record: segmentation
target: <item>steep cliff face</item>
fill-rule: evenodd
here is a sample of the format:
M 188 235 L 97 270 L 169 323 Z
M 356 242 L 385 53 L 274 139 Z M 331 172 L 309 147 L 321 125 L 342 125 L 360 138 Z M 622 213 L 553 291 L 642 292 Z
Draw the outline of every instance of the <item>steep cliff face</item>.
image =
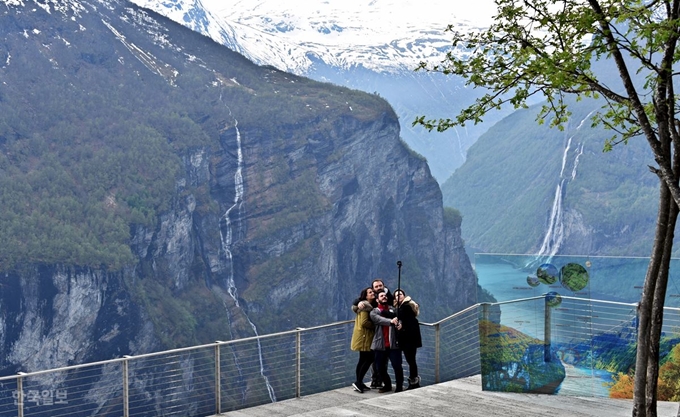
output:
M 129 293 L 121 284 L 120 275 L 83 268 L 66 268 L 58 266 L 31 266 L 4 274 L 0 302 L 1 313 L 0 344 L 2 351 L 0 366 L 5 374 L 54 368 L 85 362 L 97 357 L 118 357 L 129 352 L 149 351 L 161 347 L 152 335 L 152 324 L 141 309 L 132 301 Z
M 285 181 L 270 185 L 272 173 L 259 171 L 256 167 L 247 170 L 247 230 L 241 254 L 251 261 L 242 265 L 248 280 L 243 295 L 256 317 L 264 318 L 272 311 L 279 311 L 279 318 L 290 326 L 349 318 L 347 303 L 376 277 L 382 277 L 390 288 L 396 288 L 398 279 L 397 259 L 404 263 L 401 279 L 402 287 L 429 306 L 426 317 L 433 320 L 445 311 L 456 311 L 474 300 L 472 272 L 467 259 L 456 265 L 455 259 L 464 255 L 459 231 L 444 223 L 439 187 L 433 182 L 426 164 L 406 149 L 398 137 L 399 125 L 393 113 L 388 112 L 373 120 L 361 120 L 351 116 L 335 119 L 328 130 L 320 129 L 306 140 L 288 141 L 279 148 L 273 139 L 257 138 L 258 147 L 247 152 L 249 158 L 260 161 L 282 158 L 275 166 L 286 166 Z M 300 211 L 294 207 L 306 199 L 313 199 L 318 209 L 300 221 L 293 220 Z M 279 194 L 278 204 L 288 205 L 290 212 L 283 217 L 266 202 Z M 298 317 L 309 303 L 328 306 L 307 317 Z M 297 178 L 301 185 L 290 191 L 286 189 L 285 182 Z M 254 132 L 244 131 L 246 142 Z M 292 272 L 285 264 L 296 267 Z
M 0 290 L 0 374 L 45 369 L 78 363 L 324 323 L 349 318 L 351 300 L 376 277 L 382 277 L 393 290 L 397 284 L 397 260 L 404 262 L 400 283 L 421 304 L 424 320 L 436 320 L 475 302 L 476 281 L 460 237 L 460 222 L 445 221 L 441 193 L 424 160 L 409 150 L 399 138 L 399 121 L 388 104 L 379 97 L 318 83 L 254 64 L 199 35 L 120 0 L 102 4 L 88 1 L 34 5 L 3 1 L 0 30 L 4 34 L 0 122 L 0 181 L 26 184 L 33 192 L 7 191 L 2 194 L 4 240 L 17 243 L 0 261 L 4 269 Z M 24 158 L 17 153 L 44 137 L 44 147 Z M 56 177 L 60 188 L 39 187 L 34 177 Z M 16 219 L 25 221 L 27 234 L 11 234 Z M 71 211 L 63 212 L 58 203 L 72 195 Z M 37 121 L 21 110 L 36 107 L 42 112 Z M 84 253 L 81 234 L 98 250 Z

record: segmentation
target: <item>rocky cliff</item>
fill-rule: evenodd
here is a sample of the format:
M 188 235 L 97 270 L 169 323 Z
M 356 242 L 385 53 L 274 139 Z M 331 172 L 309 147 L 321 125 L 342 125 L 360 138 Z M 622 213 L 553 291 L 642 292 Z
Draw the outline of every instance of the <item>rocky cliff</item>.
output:
M 440 190 L 425 161 L 399 140 L 399 121 L 389 105 L 378 96 L 320 83 L 256 65 L 200 35 L 124 1 L 0 2 L 0 182 L 0 236 L 6 245 L 0 258 L 0 374 L 5 375 L 116 357 L 325 323 L 350 318 L 349 302 L 376 277 L 384 278 L 389 288 L 397 288 L 397 260 L 403 261 L 401 284 L 421 305 L 424 320 L 434 321 L 475 302 L 476 281 L 460 237 L 460 218 L 444 213 Z

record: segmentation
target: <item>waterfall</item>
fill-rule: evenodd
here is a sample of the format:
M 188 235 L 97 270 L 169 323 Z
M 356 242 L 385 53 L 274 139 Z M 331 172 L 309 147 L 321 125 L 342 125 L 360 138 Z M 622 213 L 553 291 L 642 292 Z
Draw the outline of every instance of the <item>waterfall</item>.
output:
M 460 134 L 456 128 L 454 126 L 454 131 L 456 135 L 457 139 L 458 150 L 463 162 L 466 160 L 466 152 L 464 149 L 464 147 L 461 139 Z M 466 130 L 466 134 L 467 132 L 467 128 L 465 128 Z
M 574 161 L 574 165 L 572 171 L 571 180 L 575 179 L 577 167 L 578 167 L 579 159 L 583 152 L 584 144 L 582 143 L 579 145 L 581 146 L 577 148 L 577 154 Z
M 234 279 L 233 258 L 231 250 L 231 246 L 233 242 L 232 211 L 237 208 L 237 218 L 240 222 L 242 215 L 244 189 L 242 172 L 243 166 L 243 159 L 241 137 L 238 127 L 238 121 L 235 120 L 235 126 L 237 146 L 237 168 L 234 177 L 235 191 L 234 202 L 226 211 L 220 221 L 221 246 L 229 269 L 227 276 L 227 288 L 228 292 L 238 307 L 240 307 L 237 295 L 237 290 Z
M 562 206 L 562 191 L 565 183 L 565 179 L 561 179 L 556 188 L 548 226 L 544 239 L 538 253 L 538 257 L 546 257 L 550 259 L 556 254 L 563 241 L 564 233 Z
M 234 118 L 234 128 L 236 133 L 237 151 L 237 168 L 234 176 L 235 192 L 233 204 L 228 208 L 220 220 L 220 229 L 221 247 L 228 269 L 226 280 L 227 291 L 237 307 L 241 308 L 238 298 L 238 294 L 234 276 L 234 268 L 233 257 L 231 249 L 233 242 L 233 228 L 232 213 L 235 209 L 235 221 L 240 222 L 243 216 L 243 201 L 244 193 L 243 170 L 243 156 L 241 139 L 241 135 L 238 126 L 238 121 Z M 257 345 L 260 369 L 260 373 L 266 385 L 271 401 L 276 403 L 276 396 L 268 378 L 265 373 L 261 344 L 259 339 L 257 339 Z M 248 316 L 246 312 L 242 310 L 243 314 L 256 336 L 260 336 L 255 325 Z
M 557 254 L 565 238 L 565 227 L 563 221 L 563 210 L 562 203 L 565 190 L 569 181 L 575 179 L 580 156 L 583 154 L 584 144 L 579 142 L 575 147 L 573 159 L 569 158 L 572 141 L 585 122 L 591 115 L 595 111 L 591 111 L 578 125 L 573 135 L 568 138 L 562 157 L 562 163 L 559 177 L 555 192 L 547 229 L 542 243 L 537 255 L 536 260 L 546 258 L 548 263 Z M 569 175 L 565 177 L 565 171 L 570 162 L 573 164 Z

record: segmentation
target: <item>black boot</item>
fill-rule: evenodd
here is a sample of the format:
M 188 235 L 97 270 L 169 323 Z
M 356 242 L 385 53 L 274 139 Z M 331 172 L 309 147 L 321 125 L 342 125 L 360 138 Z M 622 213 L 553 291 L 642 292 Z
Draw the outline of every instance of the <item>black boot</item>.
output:
M 384 393 L 393 391 L 392 390 L 392 386 L 386 386 L 386 385 L 384 386 L 377 391 L 380 393 Z
M 395 392 L 402 392 L 403 390 L 403 375 L 402 378 L 396 379 L 396 385 Z
M 408 379 L 409 383 L 409 385 L 406 390 L 410 390 L 415 389 L 420 387 L 420 378 L 421 377 L 417 376 L 414 378 L 410 378 Z
M 378 392 L 380 393 L 391 392 L 392 390 L 392 382 L 390 377 L 385 371 L 385 375 L 381 375 L 381 378 L 383 385 L 379 390 Z

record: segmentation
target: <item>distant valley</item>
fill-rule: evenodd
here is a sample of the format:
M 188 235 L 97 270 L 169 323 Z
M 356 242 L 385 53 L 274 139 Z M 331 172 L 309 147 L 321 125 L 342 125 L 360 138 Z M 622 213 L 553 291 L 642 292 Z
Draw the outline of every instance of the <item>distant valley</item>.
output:
M 658 193 L 658 180 L 646 167 L 654 162 L 648 145 L 642 137 L 617 146 L 610 152 L 603 152 L 604 140 L 612 133 L 599 128 L 591 129 L 589 115 L 600 106 L 588 100 L 571 104 L 573 115 L 564 131 L 536 124 L 537 107 L 515 112 L 495 125 L 471 147 L 467 161 L 442 186 L 445 205 L 458 208 L 463 216 L 463 235 L 466 245 L 482 252 L 509 253 L 592 255 L 648 256 L 653 240 Z

